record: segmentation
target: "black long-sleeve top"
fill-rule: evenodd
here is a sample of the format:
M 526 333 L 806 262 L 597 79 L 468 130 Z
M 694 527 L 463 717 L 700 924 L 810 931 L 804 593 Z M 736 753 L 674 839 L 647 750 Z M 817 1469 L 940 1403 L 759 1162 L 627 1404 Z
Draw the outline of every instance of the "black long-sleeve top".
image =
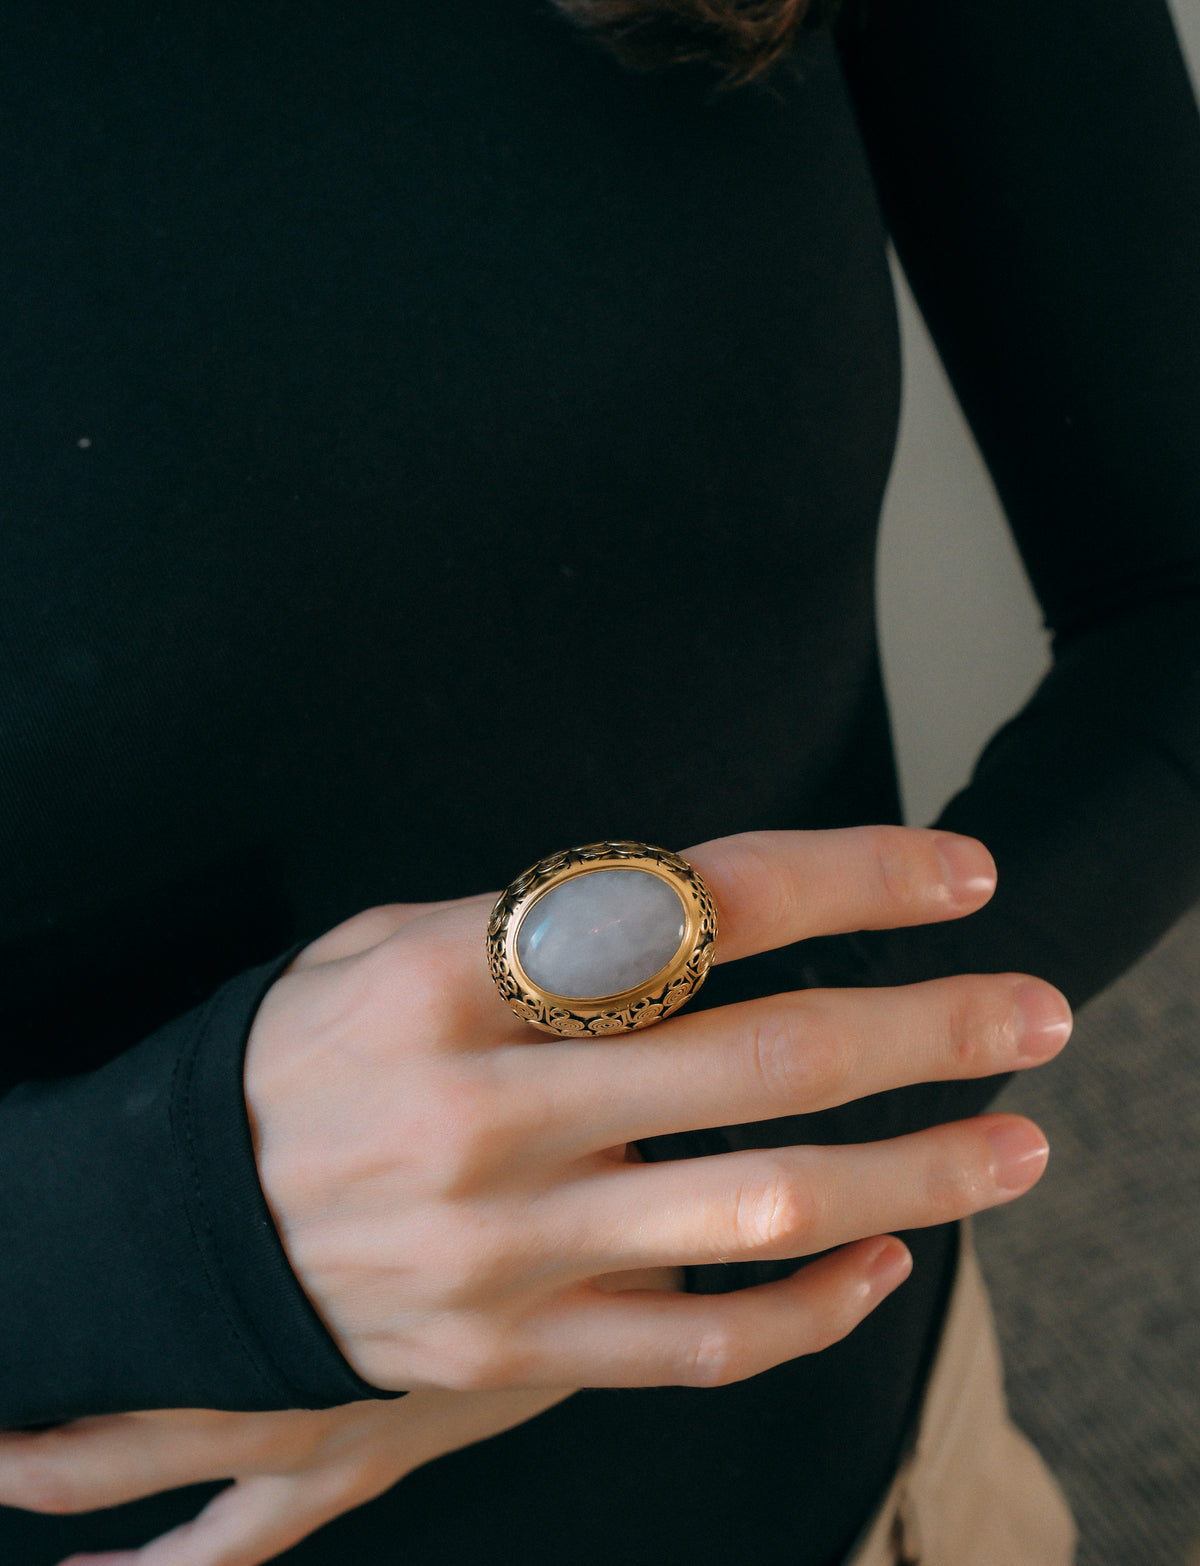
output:
M 892 984 L 959 970 L 1028 969 L 1084 1001 L 1144 950 L 1200 891 L 1200 123 L 1167 15 L 1158 0 L 869 0 L 766 91 L 714 95 L 707 75 L 625 73 L 540 0 L 138 5 L 46 2 L 0 15 L 3 199 L 0 466 L 0 962 L 0 1425 L 21 1426 L 120 1408 L 323 1406 L 367 1395 L 292 1276 L 259 1189 L 242 1098 L 240 1057 L 257 1002 L 295 944 L 373 902 L 458 896 L 501 885 L 544 851 L 611 835 L 682 846 L 745 828 L 836 826 L 899 816 L 875 639 L 872 563 L 900 395 L 897 337 L 884 246 L 889 229 L 988 461 L 1054 636 L 1055 667 L 941 818 L 993 848 L 1001 885 L 987 911 L 954 925 L 811 942 L 714 973 L 704 1002 L 816 983 Z M 298 1561 L 509 1561 L 729 1561 L 834 1566 L 894 1467 L 936 1332 L 954 1247 L 949 1230 L 914 1234 L 915 1276 L 842 1345 L 727 1389 L 584 1392 L 518 1430 L 437 1462 L 288 1555 Z M 888 1094 L 833 1113 L 646 1144 L 649 1157 L 890 1134 L 980 1109 L 995 1085 L 951 1082 Z M 190 1491 L 78 1521 L 0 1511 L 0 1555 L 35 1566 L 76 1549 L 137 1542 L 198 1506 Z M 734 1288 L 772 1269 L 694 1269 L 693 1289 Z

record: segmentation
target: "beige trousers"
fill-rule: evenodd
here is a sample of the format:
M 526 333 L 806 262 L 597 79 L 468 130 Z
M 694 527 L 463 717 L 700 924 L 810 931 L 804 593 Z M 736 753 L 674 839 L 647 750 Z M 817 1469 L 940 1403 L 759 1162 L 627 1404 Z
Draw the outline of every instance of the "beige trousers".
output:
M 987 1293 L 972 1243 L 969 1225 L 964 1225 L 958 1272 L 912 1451 L 901 1467 L 876 1517 L 846 1566 L 1060 1566 L 1070 1566 L 1075 1554 L 1075 1527 L 1065 1496 L 1029 1441 L 1017 1430 L 1008 1415 L 999 1349 Z

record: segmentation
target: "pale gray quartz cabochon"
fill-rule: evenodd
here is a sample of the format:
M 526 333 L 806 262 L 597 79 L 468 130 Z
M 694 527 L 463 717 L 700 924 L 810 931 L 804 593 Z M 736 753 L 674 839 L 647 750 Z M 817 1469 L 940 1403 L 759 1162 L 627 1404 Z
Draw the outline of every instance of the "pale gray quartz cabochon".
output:
M 687 927 L 683 903 L 672 887 L 656 875 L 638 869 L 603 869 L 578 875 L 545 893 L 524 914 L 517 933 L 516 955 L 530 981 L 554 995 L 582 1000 L 610 996 L 640 985 L 664 968 L 679 950 Z

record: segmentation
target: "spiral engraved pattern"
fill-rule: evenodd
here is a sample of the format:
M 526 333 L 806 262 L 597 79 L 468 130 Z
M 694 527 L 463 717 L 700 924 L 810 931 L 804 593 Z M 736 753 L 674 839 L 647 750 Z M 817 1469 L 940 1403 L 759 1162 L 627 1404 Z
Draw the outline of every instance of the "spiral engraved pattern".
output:
M 613 840 L 568 849 L 541 859 L 517 878 L 498 899 L 490 918 L 487 937 L 489 969 L 498 991 L 515 1015 L 536 1027 L 567 1037 L 598 1036 L 649 1026 L 671 1015 L 700 987 L 712 963 L 717 932 L 716 910 L 707 887 L 697 872 L 675 853 L 638 842 Z M 522 913 L 536 896 L 576 867 L 615 868 L 636 864 L 656 866 L 665 871 L 689 910 L 689 926 L 694 937 L 685 964 L 672 963 L 655 985 L 621 997 L 619 1006 L 573 1001 L 569 1009 L 518 978 L 511 960 L 511 942 Z

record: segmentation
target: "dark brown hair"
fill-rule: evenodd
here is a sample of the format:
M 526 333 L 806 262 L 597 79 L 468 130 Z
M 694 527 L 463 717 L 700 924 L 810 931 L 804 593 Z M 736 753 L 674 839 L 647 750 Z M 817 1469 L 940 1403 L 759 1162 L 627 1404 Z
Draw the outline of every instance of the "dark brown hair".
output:
M 633 67 L 650 71 L 673 65 L 701 63 L 714 66 L 722 73 L 724 86 L 734 86 L 764 78 L 791 49 L 802 31 L 830 23 L 838 0 L 553 0 L 557 7 Z

